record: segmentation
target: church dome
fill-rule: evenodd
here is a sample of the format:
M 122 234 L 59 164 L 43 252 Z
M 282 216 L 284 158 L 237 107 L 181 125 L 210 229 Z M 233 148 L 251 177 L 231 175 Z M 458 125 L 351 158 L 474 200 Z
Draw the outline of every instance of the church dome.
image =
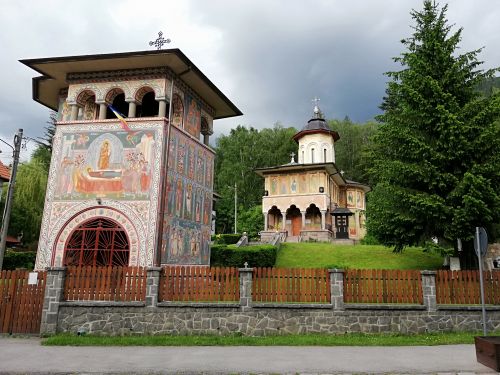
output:
M 331 130 L 325 120 L 322 116 L 320 111 L 317 104 L 314 109 L 314 117 L 310 119 L 304 127 L 297 133 L 292 138 L 298 143 L 299 139 L 308 134 L 323 133 L 329 134 L 333 137 L 334 143 L 340 138 L 339 134 L 335 131 Z

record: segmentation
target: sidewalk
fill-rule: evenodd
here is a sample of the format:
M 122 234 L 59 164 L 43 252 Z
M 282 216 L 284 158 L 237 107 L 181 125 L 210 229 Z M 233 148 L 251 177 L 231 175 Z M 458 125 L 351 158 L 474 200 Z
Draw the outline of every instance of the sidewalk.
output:
M 355 373 L 428 374 L 442 373 L 451 374 L 497 374 L 494 371 L 476 362 L 474 345 L 458 345 L 423 347 L 253 347 L 45 347 L 40 345 L 40 338 L 0 338 L 0 373 L 121 373 L 224 374 L 253 373 L 294 374 L 301 373 L 314 374 Z

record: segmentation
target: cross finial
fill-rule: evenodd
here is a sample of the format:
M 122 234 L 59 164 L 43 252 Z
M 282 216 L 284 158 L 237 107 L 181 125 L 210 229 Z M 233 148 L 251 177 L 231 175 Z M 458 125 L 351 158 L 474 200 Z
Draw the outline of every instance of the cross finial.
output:
M 244 262 L 244 268 L 248 268 L 248 262 Z
M 162 49 L 162 46 L 171 42 L 171 40 L 167 38 L 166 40 L 165 38 L 164 40 L 162 31 L 158 32 L 158 37 L 155 41 L 151 41 L 150 40 L 149 45 L 152 46 L 154 45 L 157 49 L 158 50 Z
M 313 111 L 314 115 L 314 118 L 320 118 L 321 116 L 321 112 L 319 108 L 318 103 L 320 100 L 319 98 L 315 97 L 316 98 L 312 99 L 312 102 L 314 102 L 314 107 Z
M 295 158 L 294 160 L 295 154 L 293 151 L 290 155 L 291 156 L 291 160 L 290 163 L 295 163 Z

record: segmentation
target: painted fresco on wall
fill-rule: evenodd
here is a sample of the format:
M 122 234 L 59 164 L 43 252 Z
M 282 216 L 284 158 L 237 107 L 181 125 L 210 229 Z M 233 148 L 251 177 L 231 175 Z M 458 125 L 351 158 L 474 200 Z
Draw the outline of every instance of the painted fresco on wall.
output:
M 190 96 L 191 95 L 186 95 L 186 118 L 184 128 L 187 132 L 196 138 L 199 138 L 200 134 L 201 124 L 201 106 L 196 99 Z
M 274 177 L 271 177 L 271 186 L 270 191 L 271 189 L 271 195 L 277 195 L 278 193 L 278 178 L 276 176 L 272 176 Z
M 181 98 L 178 94 L 174 94 L 173 98 L 172 115 L 172 123 L 176 126 L 182 128 L 183 124 L 184 114 L 184 106 Z
M 300 174 L 299 177 L 299 192 L 303 194 L 308 192 L 307 185 L 307 175 L 305 174 Z
M 355 207 L 355 192 L 351 190 L 348 190 L 347 193 L 347 206 L 350 207 Z
M 210 254 L 209 245 L 211 230 L 213 164 L 214 158 L 213 153 L 175 128 L 171 128 L 166 195 L 166 209 L 164 218 L 161 255 L 161 264 L 209 264 L 209 258 Z
M 59 172 L 57 176 L 54 200 L 73 200 L 97 198 L 109 198 L 121 200 L 149 200 L 152 174 L 151 167 L 155 150 L 155 133 L 151 131 L 115 132 L 84 131 L 77 133 L 62 133 L 61 151 L 62 155 Z

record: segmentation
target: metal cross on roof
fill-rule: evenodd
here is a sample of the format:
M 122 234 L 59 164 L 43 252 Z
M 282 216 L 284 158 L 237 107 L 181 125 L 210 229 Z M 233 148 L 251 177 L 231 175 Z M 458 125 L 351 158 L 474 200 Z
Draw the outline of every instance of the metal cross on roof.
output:
M 315 103 L 313 111 L 315 118 L 319 118 L 321 114 L 321 112 L 319 108 L 318 103 L 320 100 L 320 99 L 316 97 L 311 101 Z
M 169 38 L 165 39 L 163 38 L 163 34 L 161 30 L 159 33 L 158 31 L 158 37 L 155 41 L 151 41 L 150 40 L 149 45 L 152 46 L 154 45 L 157 49 L 158 50 L 162 49 L 162 46 L 171 42 L 171 41 Z

